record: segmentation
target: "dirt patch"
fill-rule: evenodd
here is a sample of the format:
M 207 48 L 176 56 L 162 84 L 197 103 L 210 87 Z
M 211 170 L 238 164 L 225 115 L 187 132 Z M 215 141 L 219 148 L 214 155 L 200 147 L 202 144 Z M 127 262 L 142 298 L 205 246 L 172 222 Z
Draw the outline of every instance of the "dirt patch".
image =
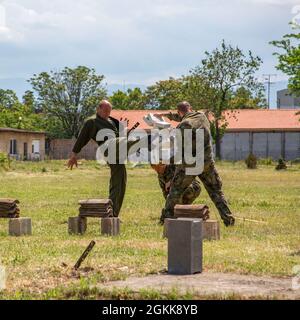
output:
M 143 278 L 133 277 L 123 281 L 111 281 L 97 287 L 100 289 L 104 289 L 108 290 L 114 288 L 122 289 L 127 288 L 135 292 L 149 289 L 158 291 L 162 293 L 168 293 L 175 288 L 179 294 L 184 294 L 188 292 L 200 296 L 211 295 L 223 296 L 234 295 L 243 298 L 255 297 L 266 298 L 300 299 L 300 290 L 292 290 L 292 278 L 261 277 L 235 274 L 209 273 L 202 273 L 193 275 L 183 276 L 179 276 L 164 274 L 148 276 Z

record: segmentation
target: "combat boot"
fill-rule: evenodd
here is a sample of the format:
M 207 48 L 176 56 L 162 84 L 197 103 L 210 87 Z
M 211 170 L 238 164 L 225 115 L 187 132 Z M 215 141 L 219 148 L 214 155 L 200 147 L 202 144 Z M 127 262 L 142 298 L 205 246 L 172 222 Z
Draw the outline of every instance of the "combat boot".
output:
M 234 226 L 235 222 L 235 218 L 234 217 L 230 215 L 227 215 L 222 217 L 223 222 L 226 227 L 233 226 Z

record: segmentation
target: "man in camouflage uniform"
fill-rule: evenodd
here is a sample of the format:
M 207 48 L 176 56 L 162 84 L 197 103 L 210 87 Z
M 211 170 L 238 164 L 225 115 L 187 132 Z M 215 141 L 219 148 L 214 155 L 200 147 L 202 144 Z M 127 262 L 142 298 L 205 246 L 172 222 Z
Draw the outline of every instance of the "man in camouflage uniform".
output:
M 215 166 L 215 163 L 213 159 L 212 142 L 209 121 L 203 112 L 194 112 L 188 102 L 183 102 L 178 104 L 177 109 L 178 113 L 157 114 L 154 116 L 165 117 L 174 121 L 180 122 L 177 128 L 182 130 L 187 129 L 191 129 L 194 131 L 198 129 L 204 129 L 204 171 L 198 176 L 216 207 L 226 227 L 234 225 L 235 220 L 229 208 L 222 189 L 222 182 Z M 186 174 L 186 167 L 185 163 L 180 165 L 176 165 L 176 170 L 171 185 L 170 191 L 166 201 L 165 207 L 162 212 L 161 221 L 163 224 L 164 219 L 174 217 L 174 208 L 176 204 L 182 204 L 184 191 L 192 182 L 195 178 L 195 176 Z M 195 152 L 195 139 L 192 143 L 194 154 Z
M 125 129 L 120 121 L 110 116 L 112 105 L 106 100 L 102 100 L 96 110 L 96 115 L 86 120 L 74 145 L 71 156 L 68 162 L 68 167 L 72 169 L 74 165 L 77 167 L 77 155 L 81 150 L 91 139 L 97 142 L 100 147 L 105 141 L 96 141 L 96 137 L 99 130 L 105 129 L 109 129 L 113 131 L 116 137 L 115 141 L 118 143 L 119 132 Z M 111 173 L 109 189 L 109 199 L 111 199 L 113 203 L 114 216 L 118 216 L 120 212 L 122 205 L 125 193 L 127 181 L 127 176 L 125 164 L 120 164 L 117 161 L 117 164 L 108 164 L 110 168 Z M 133 143 L 128 143 L 128 148 L 130 148 Z
M 169 165 L 161 164 L 157 164 L 159 165 L 151 165 L 153 169 L 157 172 L 159 184 L 163 194 L 163 195 L 166 200 L 170 190 L 171 182 L 174 177 L 176 166 L 171 164 Z M 182 197 L 182 204 L 192 204 L 196 198 L 200 195 L 201 191 L 201 187 L 200 183 L 198 179 L 194 179 L 190 185 L 184 190 Z

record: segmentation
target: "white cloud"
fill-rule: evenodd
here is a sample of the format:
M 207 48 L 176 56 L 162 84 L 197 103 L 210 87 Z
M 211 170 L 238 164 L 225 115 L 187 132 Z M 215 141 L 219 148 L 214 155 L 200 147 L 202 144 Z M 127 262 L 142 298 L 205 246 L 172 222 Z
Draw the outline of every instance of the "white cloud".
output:
M 6 7 L 0 2 L 0 43 L 5 43 L 21 39 L 21 35 L 17 32 L 8 27 L 6 17 Z
M 94 23 L 98 22 L 97 21 L 97 20 L 94 16 L 88 15 L 85 16 L 84 15 L 82 19 L 87 22 Z
M 95 68 L 112 79 L 148 83 L 157 79 L 184 74 L 199 62 L 204 51 L 214 49 L 223 39 L 246 50 L 251 49 L 265 60 L 265 73 L 274 68 L 275 59 L 268 41 L 279 38 L 289 30 L 288 22 L 293 18 L 292 7 L 300 1 L 282 0 L 160 0 L 63 0 L 0 0 L 6 11 L 6 23 L 1 25 L 1 13 L 0 20 L 1 59 L 0 64 L 2 76 L 21 75 L 28 78 L 33 73 L 45 70 L 61 68 L 66 65 L 73 66 L 84 64 Z
M 155 6 L 153 6 L 152 11 L 153 15 L 160 17 L 172 17 L 183 16 L 190 13 L 194 13 L 198 8 L 186 5 L 182 3 L 175 3 L 171 4 L 159 4 Z
M 0 27 L 6 27 L 6 13 L 5 8 L 4 6 L 0 4 Z
M 256 4 L 263 4 L 272 5 L 289 6 L 296 5 L 300 3 L 300 1 L 298 0 L 243 0 L 241 1 L 248 2 L 252 2 Z

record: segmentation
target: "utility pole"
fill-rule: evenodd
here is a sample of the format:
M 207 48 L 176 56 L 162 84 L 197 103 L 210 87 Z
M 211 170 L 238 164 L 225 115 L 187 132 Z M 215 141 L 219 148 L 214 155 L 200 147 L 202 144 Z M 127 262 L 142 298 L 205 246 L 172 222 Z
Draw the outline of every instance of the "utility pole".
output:
M 272 76 L 276 77 L 278 75 L 276 74 L 266 74 L 262 75 L 265 77 L 265 82 L 266 80 L 265 84 L 266 83 L 268 87 L 267 91 L 268 89 L 268 109 L 270 109 L 270 88 L 273 83 L 274 85 L 274 82 L 271 82 L 271 77 L 274 77 Z

